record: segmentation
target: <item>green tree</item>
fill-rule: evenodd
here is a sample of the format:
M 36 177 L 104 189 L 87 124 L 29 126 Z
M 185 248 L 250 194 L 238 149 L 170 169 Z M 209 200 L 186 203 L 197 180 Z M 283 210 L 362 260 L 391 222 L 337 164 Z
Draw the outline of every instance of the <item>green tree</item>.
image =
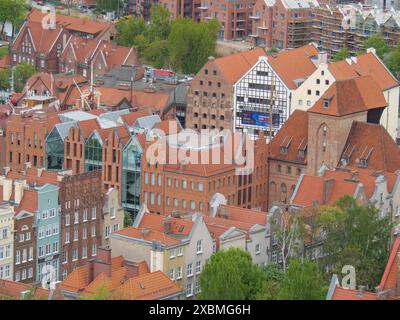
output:
M 317 264 L 312 262 L 306 261 L 302 263 L 296 259 L 290 261 L 288 270 L 283 279 L 278 295 L 278 300 L 321 300 L 325 298 L 326 290 L 323 286 L 322 276 L 318 270 Z
M 385 55 L 384 60 L 385 63 L 388 68 L 395 76 L 399 77 L 400 75 L 400 45 L 399 43 L 397 47 L 392 49 L 389 53 Z
M 80 298 L 82 300 L 112 300 L 113 296 L 113 294 L 109 289 L 109 287 L 106 282 L 104 282 L 100 284 L 95 288 L 93 293 L 89 294 L 81 295 Z
M 19 29 L 26 17 L 27 9 L 25 0 L 0 0 L 0 21 L 3 22 L 2 31 L 3 33 L 4 24 L 7 20 L 11 23 L 12 27 L 12 37 L 14 37 L 15 32 Z
M 278 48 L 272 47 L 267 50 L 268 54 L 271 54 L 276 53 L 280 50 L 276 49 Z
M 105 11 L 109 12 L 112 11 L 116 11 L 121 7 L 121 3 L 120 0 L 96 0 L 96 9 L 99 11 Z
M 35 74 L 35 68 L 31 65 L 26 62 L 19 63 L 21 64 L 16 65 L 14 75 L 14 88 L 15 92 L 22 92 L 24 86 L 28 79 L 34 74 Z
M 145 60 L 151 64 L 153 66 L 157 68 L 161 68 L 165 66 L 167 64 L 168 58 L 168 44 L 166 40 L 165 40 L 158 39 L 153 42 L 144 50 L 144 54 Z
M 237 248 L 230 248 L 230 249 L 217 252 L 210 259 L 205 266 L 200 276 L 200 282 L 201 292 L 198 297 L 200 299 L 221 300 L 232 300 L 236 299 L 243 300 L 250 300 L 255 298 L 257 294 L 262 288 L 263 283 L 265 279 L 265 275 L 259 267 L 253 263 L 249 253 Z
M 170 32 L 171 27 L 170 14 L 167 9 L 160 5 L 152 5 L 150 11 L 150 23 L 146 30 L 146 35 L 150 42 L 154 41 L 158 39 L 166 40 Z
M 378 284 L 383 273 L 390 253 L 391 231 L 392 227 L 391 222 L 390 215 L 381 216 L 377 209 L 372 205 L 362 206 L 357 203 L 353 197 L 346 195 L 339 200 L 334 206 L 321 208 L 321 213 L 318 219 L 325 234 L 326 234 L 323 246 L 324 253 L 327 253 L 324 263 L 333 267 L 335 273 L 341 273 L 343 265 L 351 265 L 355 267 L 357 284 L 366 285 L 372 290 Z
M 130 47 L 137 45 L 137 37 L 143 35 L 146 29 L 146 24 L 143 18 L 136 19 L 132 16 L 127 16 L 118 20 L 117 25 L 116 23 L 116 28 L 118 32 L 117 39 L 116 39 L 118 44 L 123 46 Z
M 347 48 L 342 48 L 341 50 L 334 55 L 333 59 L 335 62 L 343 60 L 350 57 L 351 56 Z
M 385 39 L 379 34 L 374 34 L 370 36 L 364 41 L 364 49 L 373 48 L 376 50 L 376 53 L 382 60 L 384 57 L 390 50 L 387 44 Z
M 133 224 L 133 222 L 131 214 L 129 212 L 125 212 L 124 215 L 124 227 L 132 226 Z
M 10 69 L 0 69 L 0 90 L 5 90 L 9 88 L 10 88 Z
M 215 49 L 217 37 L 220 27 L 219 22 L 214 19 L 209 22 L 202 22 L 198 23 L 189 18 L 178 18 L 172 24 L 171 31 L 168 40 L 168 47 L 172 66 L 177 70 L 184 73 L 197 73 L 207 61 L 208 57 L 215 53 Z
M 264 273 L 266 278 L 260 291 L 256 295 L 256 300 L 276 300 L 281 287 L 282 282 L 284 277 L 284 274 L 281 268 L 277 265 L 270 264 L 263 268 Z

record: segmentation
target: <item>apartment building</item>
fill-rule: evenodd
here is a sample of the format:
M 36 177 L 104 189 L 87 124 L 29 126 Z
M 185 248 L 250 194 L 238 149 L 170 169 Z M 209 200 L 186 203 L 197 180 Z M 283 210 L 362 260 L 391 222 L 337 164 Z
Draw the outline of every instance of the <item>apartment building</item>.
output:
M 16 211 L 14 223 L 15 230 L 14 237 L 14 273 L 13 280 L 25 283 L 32 283 L 36 281 L 36 239 L 35 216 L 36 211 L 35 206 L 36 201 L 32 201 L 31 195 L 36 196 L 34 192 L 25 192 L 21 203 Z
M 57 114 L 49 110 L 48 112 L 44 111 L 35 111 L 30 113 L 14 114 L 9 117 L 6 127 L 6 131 L 7 143 L 6 142 L 7 166 L 12 170 L 24 170 L 27 165 L 36 168 L 44 167 L 46 162 L 46 156 L 45 145 L 47 136 L 55 124 L 60 122 Z
M 288 118 L 290 114 L 292 92 L 298 88 L 300 84 L 312 74 L 316 70 L 318 62 L 318 49 L 312 44 L 298 48 L 281 52 L 275 55 L 264 55 L 258 58 L 258 61 L 233 85 L 234 93 L 233 101 L 234 109 L 233 117 L 234 121 L 234 130 L 247 132 L 254 139 L 258 136 L 260 131 L 271 139 L 276 133 Z
M 195 19 L 199 19 L 201 21 L 206 21 L 215 18 L 220 22 L 221 28 L 219 38 L 226 40 L 241 40 L 246 38 L 251 32 L 251 21 L 248 17 L 252 14 L 254 5 L 256 1 L 254 0 L 248 0 L 240 1 L 236 0 L 232 1 L 216 1 L 214 2 L 206 0 L 196 2 L 195 7 Z
M 97 249 L 102 243 L 102 232 L 103 222 L 102 205 L 103 201 L 101 192 L 102 188 L 102 181 L 100 171 L 90 171 L 92 172 L 83 173 L 70 176 L 65 176 L 59 184 L 60 190 L 60 195 L 59 199 L 61 210 L 61 221 L 60 225 L 61 239 L 61 268 L 60 272 L 63 280 L 74 270 L 84 264 L 87 259 L 96 257 L 97 253 Z
M 339 81 L 347 79 L 355 79 L 360 77 L 371 76 L 370 85 L 372 91 L 377 87 L 379 87 L 388 105 L 383 112 L 379 123 L 385 128 L 394 139 L 397 138 L 399 99 L 399 84 L 397 79 L 391 73 L 376 54 L 374 48 L 369 48 L 366 53 L 339 62 L 327 63 L 327 53 L 320 53 L 318 68 L 293 92 L 291 102 L 291 112 L 297 109 L 306 110 L 313 106 L 335 81 Z
M 40 281 L 44 278 L 50 277 L 58 280 L 60 275 L 60 260 L 61 248 L 60 225 L 59 192 L 59 188 L 56 181 L 54 184 L 44 184 L 46 185 L 36 187 L 37 197 L 37 211 L 35 224 L 37 229 L 36 252 L 37 252 L 36 281 Z
M 54 18 L 47 12 L 43 12 L 40 10 L 32 9 L 25 21 L 11 46 L 11 63 L 13 66 L 24 61 L 35 67 L 37 71 L 55 73 L 59 72 L 60 68 L 60 63 L 59 59 L 63 51 L 66 47 L 71 37 L 78 37 L 84 39 L 94 39 L 98 42 L 102 40 L 110 41 L 114 41 L 116 30 L 113 24 L 72 17 L 54 13 Z
M 182 284 L 182 288 L 185 290 L 187 299 L 192 299 L 200 292 L 199 277 L 202 269 L 213 253 L 213 241 L 202 215 L 192 214 L 177 216 L 164 216 L 147 213 L 144 208 L 135 219 L 133 226 L 140 229 L 146 228 L 163 232 L 167 235 L 183 240 L 189 240 L 184 256 L 185 263 L 182 271 L 180 268 L 173 270 L 169 269 L 169 274 L 172 280 L 174 277 L 178 279 L 182 276 L 185 280 Z
M 14 207 L 6 202 L 2 202 L 0 206 L 0 279 L 4 279 L 13 280 L 14 252 L 13 253 L 14 241 L 13 235 L 14 225 Z M 2 190 L 2 201 L 7 201 L 11 193 L 11 189 L 3 186 Z
M 249 252 L 252 258 L 253 263 L 260 265 L 268 264 L 269 242 L 267 237 L 269 230 L 267 224 L 267 213 L 238 207 L 229 205 L 220 204 L 216 212 L 208 216 L 203 217 L 209 230 L 213 234 L 214 240 L 214 248 L 217 250 L 223 250 L 232 247 L 240 248 Z
M 109 247 L 110 242 L 109 237 L 112 232 L 118 231 L 124 227 L 124 211 L 120 204 L 119 195 L 119 191 L 111 187 L 103 196 L 103 203 L 102 212 L 103 218 L 101 219 L 102 225 L 102 233 L 101 231 L 102 238 L 101 242 L 102 246 Z
M 250 36 L 255 46 L 261 46 L 269 48 L 274 47 L 280 49 L 287 49 L 300 47 L 310 43 L 310 35 L 313 30 L 313 9 L 319 7 L 319 3 L 315 0 L 311 1 L 292 1 L 280 0 L 276 1 L 264 0 L 259 0 L 255 3 L 252 14 L 249 16 L 252 28 Z
M 252 50 L 216 59 L 211 56 L 208 61 L 204 66 L 191 81 L 188 90 L 186 120 L 186 127 L 197 130 L 206 129 L 232 129 L 233 111 L 232 113 L 233 103 L 232 86 L 257 62 L 259 57 L 266 54 L 262 48 Z

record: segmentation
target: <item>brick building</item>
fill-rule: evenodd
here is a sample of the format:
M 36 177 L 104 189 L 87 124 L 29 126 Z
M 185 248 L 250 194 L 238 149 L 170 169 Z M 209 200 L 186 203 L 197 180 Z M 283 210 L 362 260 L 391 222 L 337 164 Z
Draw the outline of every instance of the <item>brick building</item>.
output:
M 15 65 L 24 61 L 34 66 L 37 71 L 55 73 L 60 70 L 59 59 L 62 52 L 66 47 L 68 42 L 72 36 L 77 36 L 81 38 L 94 39 L 99 42 L 100 40 L 113 41 L 116 34 L 116 28 L 110 23 L 100 22 L 66 16 L 59 14 L 55 14 L 54 19 L 47 13 L 36 9 L 32 9 L 13 43 L 11 47 L 11 64 Z M 46 28 L 43 24 L 47 24 Z
M 276 1 L 264 0 L 258 0 L 255 4 L 251 15 L 250 16 L 252 29 L 250 36 L 253 40 L 254 46 L 264 46 L 268 48 L 273 47 L 281 49 L 297 48 L 310 43 L 310 35 L 313 30 L 313 9 L 319 7 L 317 0 L 309 1 L 302 0 L 300 1 L 294 1 L 280 0 Z
M 92 171 L 87 173 L 83 173 L 71 176 L 65 176 L 59 184 L 60 188 L 61 228 L 61 273 L 63 279 L 74 270 L 84 264 L 86 260 L 97 256 L 97 248 L 101 246 L 102 236 L 102 193 L 100 192 L 102 183 L 100 171 Z
M 232 129 L 232 122 L 233 116 L 232 111 L 233 103 L 232 86 L 258 61 L 258 57 L 266 54 L 262 48 L 257 49 L 236 54 L 216 59 L 211 57 L 203 67 L 196 75 L 191 82 L 188 91 L 188 97 L 186 117 L 186 127 L 197 130 L 204 129 Z

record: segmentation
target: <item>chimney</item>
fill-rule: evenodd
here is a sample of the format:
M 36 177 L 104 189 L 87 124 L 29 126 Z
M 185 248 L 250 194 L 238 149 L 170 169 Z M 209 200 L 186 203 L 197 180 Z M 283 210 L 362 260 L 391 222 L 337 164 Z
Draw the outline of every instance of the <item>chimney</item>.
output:
M 142 238 L 144 238 L 144 236 L 148 234 L 150 231 L 150 229 L 148 228 L 144 228 L 141 230 Z
M 371 53 L 376 54 L 376 49 L 371 47 L 372 48 L 368 48 L 366 51 L 367 53 Z
M 26 184 L 26 180 L 15 180 L 14 185 L 14 191 L 15 189 L 14 198 L 16 204 L 22 203 L 21 202 L 23 197 L 25 184 Z
M 98 247 L 97 255 L 97 259 L 102 262 L 110 264 L 111 262 L 111 248 L 107 247 Z
M 359 297 L 363 297 L 364 295 L 364 294 L 366 287 L 364 286 L 358 286 L 358 290 L 357 295 Z
M 321 51 L 318 55 L 318 66 L 322 64 L 327 64 L 328 62 L 328 56 L 327 52 L 323 51 Z
M 333 177 L 328 179 L 324 179 L 323 184 L 323 204 L 326 204 L 331 193 L 333 189 L 334 181 Z
M 165 217 L 163 220 L 164 232 L 167 234 L 171 232 L 172 222 L 170 217 Z
M 3 200 L 5 201 L 9 201 L 12 193 L 12 182 L 14 182 L 10 179 L 4 179 L 3 184 Z
M 135 277 L 139 275 L 139 267 L 137 263 L 125 260 L 123 261 L 123 265 L 126 269 L 126 278 L 129 279 Z

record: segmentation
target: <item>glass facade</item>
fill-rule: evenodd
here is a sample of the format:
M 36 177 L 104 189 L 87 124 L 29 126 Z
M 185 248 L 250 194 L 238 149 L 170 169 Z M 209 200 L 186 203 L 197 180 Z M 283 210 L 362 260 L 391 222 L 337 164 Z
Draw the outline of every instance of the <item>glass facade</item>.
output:
M 85 172 L 97 170 L 101 170 L 102 168 L 102 142 L 101 140 L 96 133 L 93 133 L 86 142 L 85 145 Z
M 123 150 L 122 155 L 122 192 L 121 196 L 122 202 L 122 207 L 134 217 L 138 213 L 140 206 L 141 180 L 141 165 L 142 149 L 139 143 L 136 138 L 133 136 L 126 145 Z
M 64 142 L 57 129 L 53 129 L 46 139 L 46 166 L 48 170 L 63 170 L 64 154 Z

